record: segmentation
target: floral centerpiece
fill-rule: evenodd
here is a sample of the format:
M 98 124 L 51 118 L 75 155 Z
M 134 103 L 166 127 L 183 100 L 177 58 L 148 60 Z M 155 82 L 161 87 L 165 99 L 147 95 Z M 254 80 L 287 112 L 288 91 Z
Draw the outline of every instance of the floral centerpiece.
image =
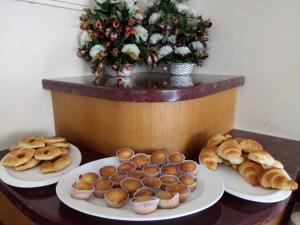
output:
M 197 16 L 195 11 L 181 0 L 153 0 L 151 5 L 148 8 L 145 14 L 147 19 L 146 24 L 147 29 L 149 32 L 149 40 L 147 41 L 146 54 L 146 61 L 148 65 L 155 66 L 160 63 L 169 68 L 171 74 L 180 75 L 191 74 L 194 64 L 201 66 L 203 62 L 208 56 L 206 43 L 208 40 L 208 30 L 213 24 L 208 20 L 204 20 L 201 16 Z
M 87 60 L 92 62 L 92 72 L 98 77 L 102 74 L 104 69 L 111 75 L 122 76 L 130 75 L 134 65 L 142 61 L 145 56 L 143 51 L 141 50 L 148 38 L 148 32 L 142 25 L 145 16 L 139 10 L 134 0 L 97 0 L 95 8 L 86 9 L 84 14 L 80 17 L 81 23 L 80 27 L 83 31 L 80 36 L 79 43 L 78 56 L 82 57 Z

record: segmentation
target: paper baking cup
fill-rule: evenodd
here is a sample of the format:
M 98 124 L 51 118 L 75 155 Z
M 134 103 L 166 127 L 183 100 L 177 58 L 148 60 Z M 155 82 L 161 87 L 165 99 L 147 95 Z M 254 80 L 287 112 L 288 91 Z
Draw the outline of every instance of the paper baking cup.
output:
M 136 153 L 132 159 L 133 163 L 134 162 L 134 158 L 138 156 L 142 156 L 140 155 L 145 156 L 149 159 L 148 160 L 147 164 L 140 166 L 137 165 L 137 169 L 142 169 L 142 168 L 150 163 L 150 159 L 149 155 L 142 153 L 138 153 L 137 155 Z
M 113 202 L 108 199 L 107 196 L 108 190 L 106 193 L 105 191 L 104 198 L 107 205 L 108 206 L 114 208 L 119 208 L 125 205 L 129 198 L 129 195 L 127 195 L 127 197 L 125 201 L 121 202 Z
M 185 172 L 180 170 L 180 163 L 179 166 L 180 174 L 185 175 L 189 175 L 196 176 L 198 173 L 199 166 L 195 161 L 191 160 L 186 160 L 181 163 L 190 162 L 191 162 L 195 164 L 196 165 L 196 169 L 193 171 L 189 172 Z
M 123 149 L 125 148 L 121 148 L 117 150 L 116 155 L 116 156 L 120 163 L 130 161 L 135 155 L 134 151 L 131 149 L 126 147 L 126 149 L 132 152 L 132 156 L 131 157 L 127 159 L 123 159 L 118 156 L 119 151 L 122 149 Z
M 187 187 L 188 192 L 186 193 L 182 193 L 184 194 L 179 193 L 179 202 L 181 203 L 187 200 L 188 197 L 190 193 L 189 189 Z M 171 185 L 167 186 L 166 191 L 168 192 L 175 193 L 177 192 L 171 192 L 170 189 L 171 186 L 169 186 Z M 179 184 L 182 185 L 184 184 Z M 186 186 L 185 184 L 184 186 Z
M 179 206 L 179 193 L 173 193 L 173 197 L 172 198 L 168 200 L 160 199 L 159 203 L 159 207 L 163 209 L 171 209 L 175 208 Z
M 162 190 L 166 190 L 166 187 L 169 185 L 176 184 L 180 181 L 179 180 L 177 176 L 169 175 L 162 175 L 161 177 L 160 175 L 161 184 L 161 188 Z M 161 178 L 163 178 L 164 177 L 171 177 L 176 179 L 176 182 L 174 183 L 164 183 Z
M 197 177 L 192 175 L 180 175 L 178 179 L 179 181 L 179 183 L 180 183 L 188 187 L 189 191 L 192 192 L 196 190 L 197 186 Z M 183 176 L 190 176 L 194 178 L 195 178 L 195 182 L 193 184 L 189 185 L 182 183 L 180 180 L 180 176 L 181 178 Z
M 76 199 L 83 200 L 88 200 L 90 198 L 94 191 L 94 188 L 90 190 L 81 190 L 75 189 L 73 186 L 71 192 L 71 197 Z
M 157 197 L 152 197 L 151 200 L 140 202 L 134 202 L 132 199 L 131 202 L 132 206 L 133 204 L 133 208 L 135 213 L 143 215 L 148 214 L 155 211 L 156 210 L 158 206 L 159 200 Z

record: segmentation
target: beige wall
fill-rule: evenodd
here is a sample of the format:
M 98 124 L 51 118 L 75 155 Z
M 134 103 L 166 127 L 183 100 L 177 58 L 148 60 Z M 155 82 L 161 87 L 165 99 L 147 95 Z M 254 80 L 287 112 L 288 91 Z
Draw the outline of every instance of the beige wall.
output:
M 211 31 L 210 56 L 204 67 L 198 69 L 198 73 L 225 74 L 241 74 L 246 76 L 246 85 L 239 90 L 238 97 L 236 127 L 242 129 L 282 136 L 300 140 L 300 75 L 300 1 L 296 0 L 191 0 L 190 4 L 205 16 L 211 18 L 214 24 Z M 78 33 L 78 17 L 81 12 L 8 0 L 0 0 L 0 7 L 0 142 L 0 149 L 9 145 L 22 136 L 31 133 L 53 134 L 54 130 L 52 114 L 51 98 L 49 92 L 42 89 L 41 82 L 42 78 L 85 75 L 89 74 L 89 66 L 76 56 L 76 37 Z

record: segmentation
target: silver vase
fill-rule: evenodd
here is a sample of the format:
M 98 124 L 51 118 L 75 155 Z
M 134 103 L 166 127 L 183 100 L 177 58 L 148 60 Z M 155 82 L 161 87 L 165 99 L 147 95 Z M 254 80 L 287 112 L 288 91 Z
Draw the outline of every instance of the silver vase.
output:
M 176 64 L 172 64 L 169 68 L 169 71 L 171 75 L 182 76 L 186 76 L 192 74 L 193 70 L 195 64 L 191 63 L 174 63 Z
M 170 76 L 169 81 L 170 88 L 171 87 L 180 88 L 185 87 L 189 87 L 193 86 L 193 82 L 192 81 L 191 76 L 187 75 L 188 76 Z
M 130 69 L 126 69 L 125 66 L 121 71 L 121 75 L 119 76 L 123 77 L 127 77 L 131 76 L 133 72 L 134 67 L 133 65 Z M 113 77 L 117 77 L 117 73 L 116 72 L 112 67 L 113 66 L 105 66 L 105 71 L 108 75 Z

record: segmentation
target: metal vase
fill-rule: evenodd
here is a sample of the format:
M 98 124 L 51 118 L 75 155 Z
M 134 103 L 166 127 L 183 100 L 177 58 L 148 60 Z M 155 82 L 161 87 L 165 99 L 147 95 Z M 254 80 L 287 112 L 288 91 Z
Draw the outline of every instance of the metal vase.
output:
M 133 72 L 134 67 L 133 65 L 130 69 L 126 69 L 125 66 L 121 71 L 121 75 L 119 76 L 123 77 L 127 77 L 131 76 Z M 105 71 L 109 76 L 113 77 L 117 77 L 117 75 L 116 71 L 111 67 L 113 66 L 105 66 Z
M 169 68 L 169 71 L 171 75 L 182 76 L 186 76 L 192 74 L 193 70 L 195 64 L 191 63 L 174 63 L 176 64 L 172 64 Z

